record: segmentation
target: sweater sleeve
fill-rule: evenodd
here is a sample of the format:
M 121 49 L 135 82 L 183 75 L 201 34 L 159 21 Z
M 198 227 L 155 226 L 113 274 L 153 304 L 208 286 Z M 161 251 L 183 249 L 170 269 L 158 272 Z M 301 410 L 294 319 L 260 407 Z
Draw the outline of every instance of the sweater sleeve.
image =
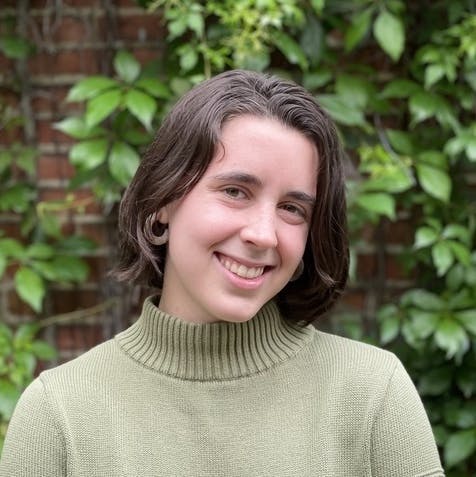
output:
M 398 361 L 393 374 L 389 382 L 385 397 L 375 419 L 372 430 L 371 441 L 372 476 L 379 477 L 401 476 L 412 477 L 443 477 L 444 473 L 440 461 L 431 426 L 420 398 L 414 385 L 402 364 Z
M 66 466 L 64 441 L 52 418 L 51 408 L 47 398 L 43 384 L 40 379 L 35 379 L 24 392 L 17 405 L 9 425 L 0 462 L 0 477 L 14 477 L 37 476 L 60 477 L 66 476 Z

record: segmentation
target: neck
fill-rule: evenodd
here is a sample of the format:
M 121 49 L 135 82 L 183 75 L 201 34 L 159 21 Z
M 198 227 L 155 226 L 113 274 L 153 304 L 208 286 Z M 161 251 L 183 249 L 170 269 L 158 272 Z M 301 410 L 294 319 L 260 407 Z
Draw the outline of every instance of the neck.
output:
M 241 323 L 224 322 L 200 324 L 183 321 L 162 311 L 154 305 L 152 298 L 148 298 L 145 302 L 140 318 L 131 328 L 119 334 L 116 338 L 123 350 L 135 360 L 152 370 L 178 378 L 193 380 L 214 380 L 231 379 L 253 374 L 279 364 L 297 354 L 312 337 L 312 327 L 302 327 L 287 322 L 282 318 L 276 305 L 272 302 L 268 303 L 251 320 Z

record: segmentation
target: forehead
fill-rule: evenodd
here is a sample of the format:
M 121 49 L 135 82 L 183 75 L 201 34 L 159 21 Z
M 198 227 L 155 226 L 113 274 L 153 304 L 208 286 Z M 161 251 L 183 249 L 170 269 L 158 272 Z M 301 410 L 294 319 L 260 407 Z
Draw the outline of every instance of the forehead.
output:
M 234 170 L 256 175 L 270 181 L 286 183 L 304 188 L 309 192 L 314 191 L 317 181 L 318 159 L 317 148 L 313 142 L 298 130 L 286 126 L 274 119 L 248 115 L 243 115 L 227 121 L 222 128 L 220 141 L 210 165 L 205 175 L 209 176 L 223 171 Z

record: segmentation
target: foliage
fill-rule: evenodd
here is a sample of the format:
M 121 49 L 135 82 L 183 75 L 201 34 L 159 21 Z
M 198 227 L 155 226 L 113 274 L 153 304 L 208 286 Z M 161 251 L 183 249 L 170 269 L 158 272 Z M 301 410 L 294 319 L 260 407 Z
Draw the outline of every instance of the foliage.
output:
M 25 387 L 31 382 L 38 360 L 52 360 L 56 355 L 55 349 L 43 341 L 35 339 L 39 328 L 37 324 L 30 323 L 21 325 L 14 333 L 6 324 L 0 323 L 0 441 L 0 450 L 2 446 L 7 424 L 12 414 L 17 401 Z
M 85 204 L 70 194 L 64 201 L 36 203 L 38 198 L 38 187 L 35 180 L 35 167 L 36 153 L 33 147 L 12 139 L 9 145 L 0 149 L 0 213 L 11 214 L 20 221 L 20 237 L 16 235 L 9 236 L 0 230 L 0 278 L 5 281 L 13 279 L 14 289 L 20 299 L 39 315 L 44 309 L 44 299 L 50 283 L 67 283 L 82 282 L 87 278 L 88 267 L 79 255 L 96 247 L 91 240 L 78 236 L 63 234 L 58 214 L 68 209 L 80 210 Z M 2 445 L 7 423 L 16 402 L 22 391 L 32 379 L 38 360 L 49 360 L 55 356 L 55 351 L 47 343 L 34 339 L 40 325 L 31 323 L 22 325 L 15 330 L 0 322 L 0 450 Z M 0 49 L 7 57 L 20 61 L 24 60 L 33 50 L 31 43 L 10 33 L 0 37 Z M 0 102 L 0 129 L 5 139 L 13 138 L 26 119 L 6 103 Z M 14 79 L 10 85 L 11 93 L 18 95 L 17 83 Z
M 223 70 L 236 67 L 271 71 L 294 79 L 308 88 L 336 121 L 349 154 L 349 221 L 353 243 L 352 255 L 358 258 L 363 230 L 371 224 L 378 231 L 404 217 L 410 217 L 415 229 L 414 242 L 402 253 L 402 263 L 414 285 L 397 298 L 383 288 L 376 316 L 346 315 L 347 332 L 392 349 L 399 355 L 415 380 L 429 413 L 449 477 L 473 475 L 476 469 L 476 260 L 475 241 L 476 217 L 475 184 L 469 182 L 476 166 L 476 124 L 474 120 L 476 81 L 476 11 L 472 0 L 425 2 L 346 0 L 336 2 L 321 0 L 137 0 L 149 10 L 160 10 L 167 35 L 167 52 L 162 61 L 143 67 L 127 52 L 119 51 L 114 60 L 115 77 L 87 77 L 73 87 L 67 99 L 84 103 L 84 114 L 62 120 L 56 128 L 78 140 L 69 153 L 77 172 L 70 186 L 91 185 L 100 201 L 114 204 L 136 169 L 142 148 L 174 100 L 197 82 Z M 34 256 L 19 264 L 41 274 L 34 262 L 50 258 Z M 28 200 L 29 189 L 23 189 L 12 203 L 19 207 Z

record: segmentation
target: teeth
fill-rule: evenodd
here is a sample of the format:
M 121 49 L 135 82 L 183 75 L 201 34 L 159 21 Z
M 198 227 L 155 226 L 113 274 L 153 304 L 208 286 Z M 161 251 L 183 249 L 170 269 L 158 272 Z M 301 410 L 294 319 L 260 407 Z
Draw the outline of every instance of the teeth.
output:
M 220 261 L 225 268 L 235 274 L 241 277 L 250 279 L 255 278 L 263 274 L 264 270 L 264 267 L 253 267 L 249 268 L 244 265 L 228 259 L 221 258 Z

